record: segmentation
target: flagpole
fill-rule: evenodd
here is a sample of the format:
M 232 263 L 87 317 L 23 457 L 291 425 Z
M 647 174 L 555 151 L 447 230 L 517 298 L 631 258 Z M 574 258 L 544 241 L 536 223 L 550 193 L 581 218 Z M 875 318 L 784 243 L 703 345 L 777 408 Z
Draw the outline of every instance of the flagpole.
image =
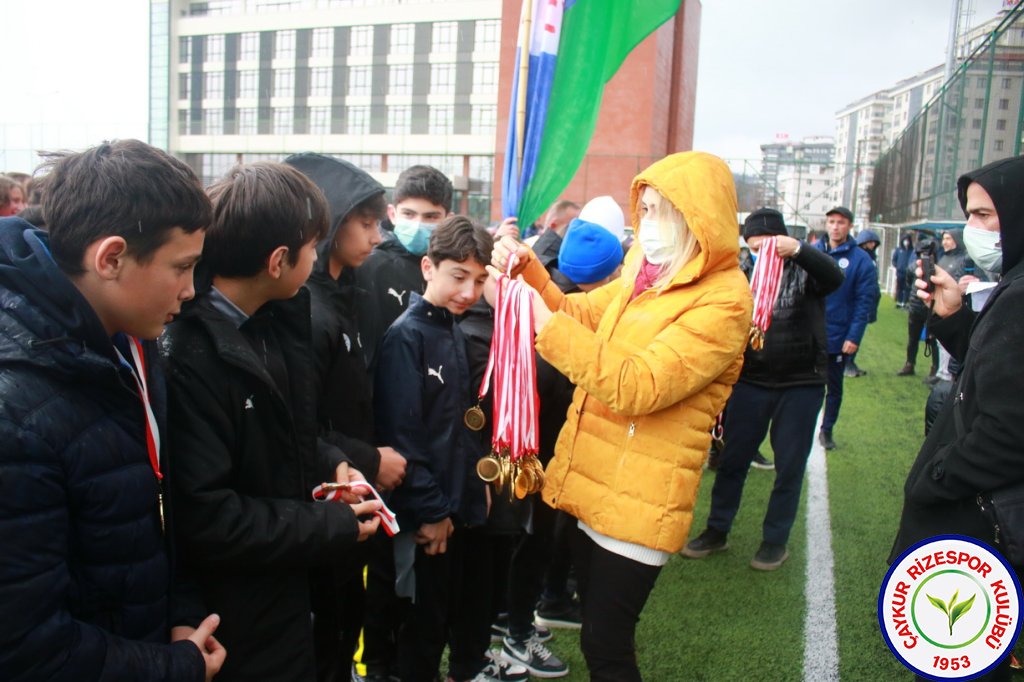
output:
M 518 173 L 521 178 L 523 163 L 523 155 L 527 104 L 526 99 L 529 70 L 530 46 L 532 34 L 532 16 L 533 0 L 523 0 L 523 15 L 520 36 L 520 58 L 516 111 L 516 123 L 517 167 Z

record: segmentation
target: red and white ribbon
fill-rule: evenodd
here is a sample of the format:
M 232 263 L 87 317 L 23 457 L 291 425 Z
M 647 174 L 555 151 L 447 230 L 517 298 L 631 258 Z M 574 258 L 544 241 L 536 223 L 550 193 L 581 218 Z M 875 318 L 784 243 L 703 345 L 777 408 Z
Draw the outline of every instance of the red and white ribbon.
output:
M 495 322 L 488 361 L 478 394 L 481 399 L 489 390 L 493 375 L 494 391 L 492 448 L 497 455 L 507 449 L 513 464 L 528 455 L 536 455 L 539 448 L 539 397 L 537 391 L 534 339 L 533 298 L 529 288 L 509 275 L 517 260 L 513 255 L 509 260 L 507 272 L 498 278 L 495 306 Z
M 322 501 L 326 502 L 341 501 L 341 496 L 344 491 L 350 491 L 359 496 L 363 501 L 368 495 L 380 502 L 381 508 L 375 511 L 375 515 L 379 517 L 382 525 L 389 536 L 394 536 L 400 531 L 396 516 L 388 507 L 375 488 L 365 481 L 354 481 L 349 483 L 337 484 L 322 484 L 315 487 L 312 492 L 312 498 L 316 501 Z
M 783 258 L 778 255 L 776 248 L 777 241 L 775 237 L 769 237 L 763 241 L 753 271 L 750 284 L 754 304 L 751 335 L 759 334 L 762 341 L 771 324 L 773 308 L 779 292 L 784 264 Z

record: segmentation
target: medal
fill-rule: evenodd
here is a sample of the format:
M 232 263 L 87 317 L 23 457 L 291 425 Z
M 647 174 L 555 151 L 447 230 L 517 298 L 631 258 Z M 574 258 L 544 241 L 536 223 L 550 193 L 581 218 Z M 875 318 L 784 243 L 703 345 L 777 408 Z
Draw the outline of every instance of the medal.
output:
M 479 459 L 476 465 L 476 470 L 479 477 L 486 482 L 492 482 L 499 478 L 501 471 L 501 463 L 492 453 Z
M 473 431 L 481 431 L 484 427 L 486 423 L 486 418 L 484 413 L 479 404 L 467 409 L 464 415 L 464 423 L 466 427 Z

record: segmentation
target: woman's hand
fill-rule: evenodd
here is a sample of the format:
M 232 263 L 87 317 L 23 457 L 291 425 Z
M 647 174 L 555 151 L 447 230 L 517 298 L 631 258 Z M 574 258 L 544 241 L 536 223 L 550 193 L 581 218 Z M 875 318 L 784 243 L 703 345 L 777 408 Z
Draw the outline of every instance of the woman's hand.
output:
M 539 333 L 543 327 L 551 318 L 553 314 L 548 308 L 541 295 L 537 290 L 524 281 L 523 276 L 517 276 L 517 282 L 527 290 L 531 296 L 533 305 L 533 312 L 535 333 Z M 504 275 L 493 265 L 488 265 L 486 268 L 490 276 L 497 282 Z
M 513 255 L 519 259 L 512 271 L 513 276 L 518 275 L 524 268 L 528 260 L 530 252 L 528 247 L 512 237 L 508 236 L 504 236 L 494 244 L 491 263 L 502 275 L 507 271 L 509 258 Z

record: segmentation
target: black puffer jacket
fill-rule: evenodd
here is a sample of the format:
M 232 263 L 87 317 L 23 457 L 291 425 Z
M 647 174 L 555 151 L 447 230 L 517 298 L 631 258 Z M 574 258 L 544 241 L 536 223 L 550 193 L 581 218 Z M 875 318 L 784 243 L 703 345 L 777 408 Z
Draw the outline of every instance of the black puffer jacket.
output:
M 773 310 L 771 324 L 766 335 L 764 347 L 758 352 L 748 346 L 745 352 L 743 368 L 739 380 L 755 385 L 772 388 L 782 388 L 790 386 L 826 384 L 827 375 L 827 340 L 825 322 L 825 297 L 842 285 L 844 275 L 834 259 L 821 251 L 804 244 L 796 258 L 785 258 L 781 285 Z M 741 265 L 749 280 L 752 273 L 752 263 L 748 260 Z
M 217 635 L 230 654 L 217 680 L 314 680 L 309 569 L 341 563 L 354 546 L 358 524 L 348 504 L 312 502 L 310 494 L 316 483 L 334 480 L 334 469 L 343 458 L 340 451 L 317 440 L 310 341 L 308 295 L 303 289 L 291 300 L 266 304 L 239 328 L 211 305 L 208 295 L 202 295 L 169 326 L 162 340 L 169 359 L 170 451 L 176 466 L 178 537 L 184 562 L 193 569 L 208 607 L 223 618 Z
M 171 614 L 171 567 L 158 513 L 158 484 L 148 457 L 142 405 L 130 371 L 119 362 L 113 345 L 91 307 L 51 260 L 45 235 L 18 218 L 0 219 L 0 624 L 0 678 L 6 682 L 54 680 L 203 680 L 205 670 L 199 650 L 189 642 L 168 645 L 170 624 L 194 624 L 201 611 Z M 163 434 L 166 395 L 154 344 L 146 342 L 144 352 L 154 411 Z M 161 465 L 166 479 L 171 475 L 170 461 Z
M 408 307 L 413 293 L 423 294 L 425 286 L 420 265 L 422 257 L 414 255 L 404 248 L 392 232 L 385 232 L 384 240 L 355 272 L 355 285 L 368 293 L 358 298 L 357 305 L 359 331 L 368 366 L 375 367 L 377 354 L 384 335 L 390 326 Z
M 977 496 L 1002 487 L 1020 486 L 1024 481 L 1024 404 L 1019 397 L 1024 393 L 1024 366 L 1018 357 L 1024 343 L 1024 202 L 1019 189 L 1024 183 L 1024 157 L 996 162 L 962 177 L 958 183 L 963 206 L 967 184 L 976 180 L 991 196 L 999 218 L 1003 257 L 1003 277 L 977 315 L 966 305 L 948 318 L 930 317 L 929 326 L 943 346 L 963 365 L 950 399 L 945 402 L 908 475 L 904 488 L 904 503 L 900 526 L 890 560 L 918 541 L 943 533 L 961 534 L 994 543 L 994 529 L 977 507 Z
M 383 194 L 384 188 L 366 172 L 347 162 L 312 153 L 290 156 L 285 162 L 301 171 L 323 190 L 331 210 L 330 227 L 327 237 L 317 245 L 318 259 L 306 284 L 311 297 L 313 344 L 317 385 L 317 413 L 322 437 L 339 446 L 368 481 L 376 481 L 381 457 L 375 446 L 371 378 L 368 372 L 358 322 L 357 301 L 369 293 L 357 286 L 353 269 L 343 269 L 337 280 L 330 273 L 330 254 L 342 224 L 354 207 L 377 194 Z

